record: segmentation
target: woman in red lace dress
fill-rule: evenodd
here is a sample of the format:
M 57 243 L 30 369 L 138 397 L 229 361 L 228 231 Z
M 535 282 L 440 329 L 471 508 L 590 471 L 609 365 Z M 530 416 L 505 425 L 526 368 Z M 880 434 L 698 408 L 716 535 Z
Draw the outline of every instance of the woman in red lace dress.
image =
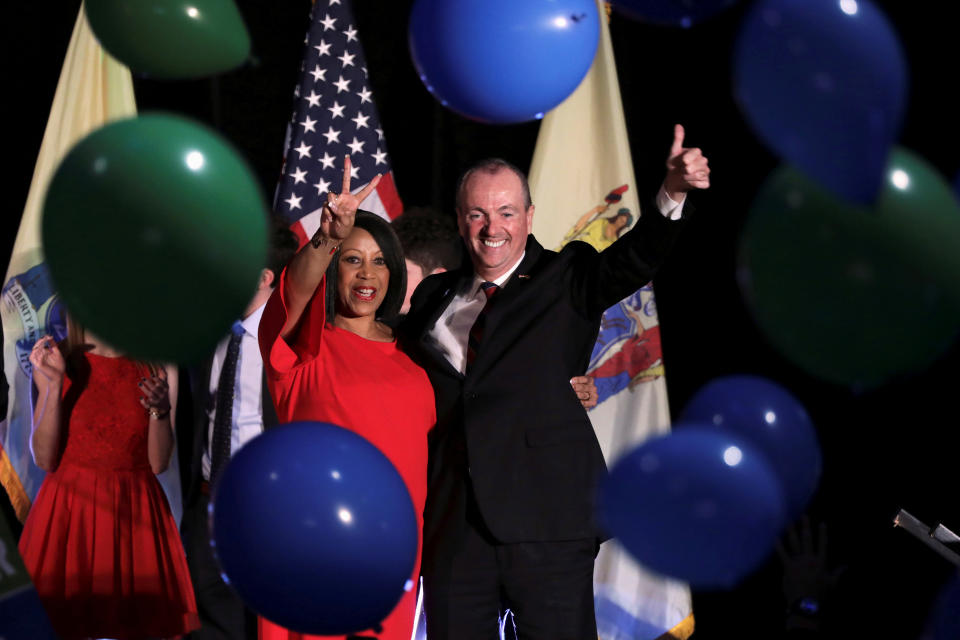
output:
M 175 372 L 130 360 L 69 321 L 69 334 L 62 349 L 48 336 L 39 340 L 29 355 L 38 392 L 31 443 L 35 463 L 48 472 L 26 521 L 18 547 L 57 633 L 64 638 L 115 638 L 119 639 L 164 638 L 177 636 L 200 626 L 180 536 L 156 474 L 168 467 L 174 445 L 170 416 L 171 396 L 176 386 Z

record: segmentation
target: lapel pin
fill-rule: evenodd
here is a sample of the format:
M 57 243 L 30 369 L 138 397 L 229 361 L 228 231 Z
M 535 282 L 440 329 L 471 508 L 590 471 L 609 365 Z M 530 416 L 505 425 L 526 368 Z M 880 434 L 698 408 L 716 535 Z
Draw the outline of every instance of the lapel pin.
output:
M 517 275 L 518 279 L 528 280 L 531 277 L 527 274 L 519 274 Z

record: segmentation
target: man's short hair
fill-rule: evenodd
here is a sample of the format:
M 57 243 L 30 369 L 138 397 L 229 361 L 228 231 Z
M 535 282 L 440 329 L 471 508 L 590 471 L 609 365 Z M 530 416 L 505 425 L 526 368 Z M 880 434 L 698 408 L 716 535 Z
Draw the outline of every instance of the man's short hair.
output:
M 299 244 L 297 236 L 289 227 L 286 221 L 278 216 L 272 216 L 269 225 L 270 240 L 265 268 L 271 271 L 275 275 L 271 286 L 276 286 L 283 270 L 297 252 Z
M 524 201 L 524 208 L 528 209 L 532 204 L 528 182 L 525 173 L 511 163 L 501 158 L 487 158 L 477 162 L 466 170 L 459 179 L 456 192 L 456 206 L 459 213 L 462 209 L 462 203 L 467 182 L 474 173 L 479 172 L 494 174 L 502 170 L 508 170 L 515 174 L 521 182 L 522 193 Z
M 418 265 L 424 276 L 431 273 L 438 268 L 452 270 L 459 267 L 462 259 L 461 244 L 453 219 L 441 217 L 431 209 L 414 207 L 407 210 L 391 223 L 400 240 L 405 258 Z

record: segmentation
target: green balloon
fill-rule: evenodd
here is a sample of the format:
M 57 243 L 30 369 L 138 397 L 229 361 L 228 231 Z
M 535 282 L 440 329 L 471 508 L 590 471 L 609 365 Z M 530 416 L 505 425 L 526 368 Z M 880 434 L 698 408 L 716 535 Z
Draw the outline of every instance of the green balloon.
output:
M 85 10 L 90 26 L 101 44 L 108 52 L 135 72 L 158 78 L 192 78 L 223 72 L 238 66 L 249 58 L 250 39 L 241 16 L 232 0 L 85 0 Z
M 756 197 L 742 235 L 739 278 L 744 295 L 762 332 L 780 353 L 808 373 L 831 382 L 860 387 L 876 386 L 896 376 L 922 370 L 950 345 L 960 329 L 960 209 L 947 183 L 924 160 L 904 149 L 893 148 L 880 198 L 872 208 L 863 208 L 840 201 L 794 169 L 782 166 L 770 176 Z
M 51 181 L 44 204 L 41 238 L 50 275 L 70 314 L 104 340 L 133 357 L 153 361 L 195 362 L 208 355 L 251 300 L 267 254 L 267 211 L 258 186 L 249 168 L 221 137 L 201 125 L 172 115 L 153 114 L 111 123 L 91 133 L 74 146 L 59 165 Z

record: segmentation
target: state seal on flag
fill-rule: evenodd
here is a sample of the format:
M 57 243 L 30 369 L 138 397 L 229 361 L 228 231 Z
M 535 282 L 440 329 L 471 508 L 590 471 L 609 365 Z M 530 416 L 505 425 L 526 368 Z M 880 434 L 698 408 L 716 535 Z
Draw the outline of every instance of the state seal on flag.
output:
M 601 322 L 601 328 L 591 356 L 587 374 L 594 377 L 599 393 L 598 405 L 617 393 L 640 383 L 653 380 L 664 375 L 664 370 L 656 305 L 652 284 L 647 283 L 644 287 L 604 312 Z
M 21 332 L 15 342 L 16 356 L 21 370 L 29 378 L 32 373 L 29 357 L 30 351 L 37 340 L 48 332 L 58 341 L 66 337 L 66 321 L 65 310 L 59 296 L 54 291 L 46 265 L 42 263 L 32 267 L 25 272 L 12 277 L 4 286 L 0 292 L 5 308 L 4 318 L 19 317 Z

